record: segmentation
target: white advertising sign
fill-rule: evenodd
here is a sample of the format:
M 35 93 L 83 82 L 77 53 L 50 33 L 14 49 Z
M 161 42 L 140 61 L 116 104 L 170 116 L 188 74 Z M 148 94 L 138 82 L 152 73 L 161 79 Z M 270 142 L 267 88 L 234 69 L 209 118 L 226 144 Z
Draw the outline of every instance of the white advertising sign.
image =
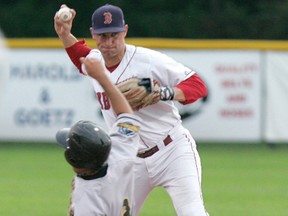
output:
M 63 50 L 49 49 L 44 50 L 38 49 L 25 50 L 20 49 L 11 51 L 11 56 L 14 56 L 10 60 L 9 82 L 7 83 L 5 95 L 3 95 L 0 110 L 0 126 L 1 124 L 0 137 L 3 140 L 11 139 L 20 140 L 54 140 L 55 134 L 57 130 L 63 127 L 68 127 L 80 119 L 87 119 L 95 121 L 103 121 L 99 111 L 98 104 L 91 85 L 88 79 L 78 73 L 77 69 L 72 64 Z
M 63 49 L 12 49 L 11 54 L 9 72 L 9 80 L 5 93 L 2 94 L 0 110 L 0 139 L 35 140 L 54 140 L 56 131 L 63 127 L 67 127 L 81 119 L 92 120 L 104 125 L 98 103 L 89 80 L 79 74 Z M 209 94 L 206 100 L 200 100 L 194 104 L 185 106 L 178 105 L 183 118 L 183 123 L 191 132 L 196 140 L 218 140 L 222 141 L 255 140 L 260 140 L 260 112 L 261 88 L 260 53 L 256 51 L 210 50 L 186 50 L 161 50 L 182 63 L 194 69 L 206 83 L 209 90 Z
M 201 100 L 192 105 L 184 106 L 179 106 L 183 116 L 184 125 L 190 130 L 192 134 L 197 140 L 242 141 L 248 140 L 255 141 L 259 140 L 261 135 L 260 122 L 261 90 L 261 79 L 260 52 L 256 51 L 236 51 L 222 50 L 217 51 L 213 50 L 199 51 L 180 51 L 176 52 L 172 50 L 166 53 L 173 57 L 177 60 L 194 69 L 205 82 L 209 90 L 208 96 L 205 100 Z
M 10 53 L 6 46 L 4 39 L 3 39 L 1 31 L 0 32 L 0 107 L 3 106 L 2 101 L 3 101 L 2 98 L 5 93 L 8 81 L 9 73 L 9 55 Z
M 288 52 L 268 52 L 266 57 L 267 61 L 267 70 L 266 81 L 267 97 L 265 113 L 266 120 L 265 135 L 265 139 L 270 142 L 288 142 L 288 128 L 287 124 L 288 120 L 288 98 L 287 94 L 288 90 L 288 64 L 287 66 L 288 58 Z

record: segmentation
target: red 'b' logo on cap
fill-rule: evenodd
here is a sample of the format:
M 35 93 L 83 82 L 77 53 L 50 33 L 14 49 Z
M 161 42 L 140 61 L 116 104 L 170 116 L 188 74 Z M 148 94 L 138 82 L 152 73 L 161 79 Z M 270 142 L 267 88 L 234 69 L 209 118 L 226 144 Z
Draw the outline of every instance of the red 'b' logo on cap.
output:
M 112 14 L 110 12 L 106 12 L 103 14 L 104 18 L 104 24 L 111 24 L 112 20 Z

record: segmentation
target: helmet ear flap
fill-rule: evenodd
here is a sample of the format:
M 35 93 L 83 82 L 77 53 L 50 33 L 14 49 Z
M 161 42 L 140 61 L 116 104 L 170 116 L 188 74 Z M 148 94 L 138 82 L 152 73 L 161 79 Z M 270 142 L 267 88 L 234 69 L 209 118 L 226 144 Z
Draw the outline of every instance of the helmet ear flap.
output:
M 68 148 L 64 153 L 66 161 L 72 166 L 78 168 L 84 167 L 83 166 L 83 161 L 78 157 L 74 154 L 72 150 Z
M 95 158 L 94 160 L 90 159 L 88 160 L 90 161 L 83 160 L 82 157 L 74 153 L 73 150 L 72 150 L 68 148 L 68 149 L 65 150 L 64 155 L 67 162 L 72 166 L 76 168 L 87 168 L 95 170 L 97 170 L 101 168 L 103 166 L 104 162 L 100 162 Z M 108 152 L 109 154 L 109 151 Z

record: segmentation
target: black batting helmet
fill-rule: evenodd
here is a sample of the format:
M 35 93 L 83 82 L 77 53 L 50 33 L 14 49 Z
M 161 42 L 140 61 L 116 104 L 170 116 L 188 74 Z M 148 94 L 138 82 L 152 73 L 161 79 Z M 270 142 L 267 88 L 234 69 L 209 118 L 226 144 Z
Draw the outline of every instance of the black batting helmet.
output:
M 70 128 L 64 128 L 57 132 L 56 137 L 57 142 L 63 147 L 66 148 L 65 153 L 65 158 L 70 165 L 77 168 L 87 168 L 91 169 L 96 170 L 100 169 L 108 158 L 111 147 L 111 140 L 107 133 L 97 125 L 93 122 L 81 120 L 75 124 Z

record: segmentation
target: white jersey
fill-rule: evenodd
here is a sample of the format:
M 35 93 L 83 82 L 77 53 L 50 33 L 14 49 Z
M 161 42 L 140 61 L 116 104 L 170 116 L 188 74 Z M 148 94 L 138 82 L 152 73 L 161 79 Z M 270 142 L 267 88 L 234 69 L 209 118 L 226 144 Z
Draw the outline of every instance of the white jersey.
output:
M 126 215 L 128 216 L 133 215 L 134 197 L 133 198 L 134 179 L 133 166 L 135 161 L 139 140 L 138 130 L 140 125 L 140 118 L 131 114 L 120 114 L 111 129 L 111 135 L 110 133 L 112 144 L 111 151 L 108 160 L 108 165 L 107 174 L 102 177 L 89 180 L 78 177 L 74 177 L 74 185 L 75 187 L 72 193 L 72 200 L 70 208 L 74 211 L 73 215 L 82 216 L 88 216 L 92 215 L 103 216 L 117 216 Z
M 111 73 L 107 70 L 107 74 L 115 85 L 116 84 L 132 77 L 143 78 L 148 77 L 159 81 L 161 86 L 167 86 L 174 87 L 182 81 L 192 76 L 195 72 L 182 64 L 177 62 L 168 56 L 157 51 L 141 47 L 137 47 L 130 45 L 126 45 L 126 49 L 125 54 L 118 67 Z M 180 114 L 173 101 L 160 101 L 157 103 L 141 109 L 135 113 L 143 119 L 140 135 L 141 139 L 140 146 L 140 150 L 146 149 L 155 146 L 159 141 L 163 140 L 174 126 L 181 122 Z M 109 129 L 115 121 L 116 116 L 113 112 L 101 86 L 97 81 L 91 78 L 92 82 L 100 104 L 105 122 Z M 87 57 L 90 58 L 97 58 L 104 62 L 103 58 L 99 50 L 93 49 Z

